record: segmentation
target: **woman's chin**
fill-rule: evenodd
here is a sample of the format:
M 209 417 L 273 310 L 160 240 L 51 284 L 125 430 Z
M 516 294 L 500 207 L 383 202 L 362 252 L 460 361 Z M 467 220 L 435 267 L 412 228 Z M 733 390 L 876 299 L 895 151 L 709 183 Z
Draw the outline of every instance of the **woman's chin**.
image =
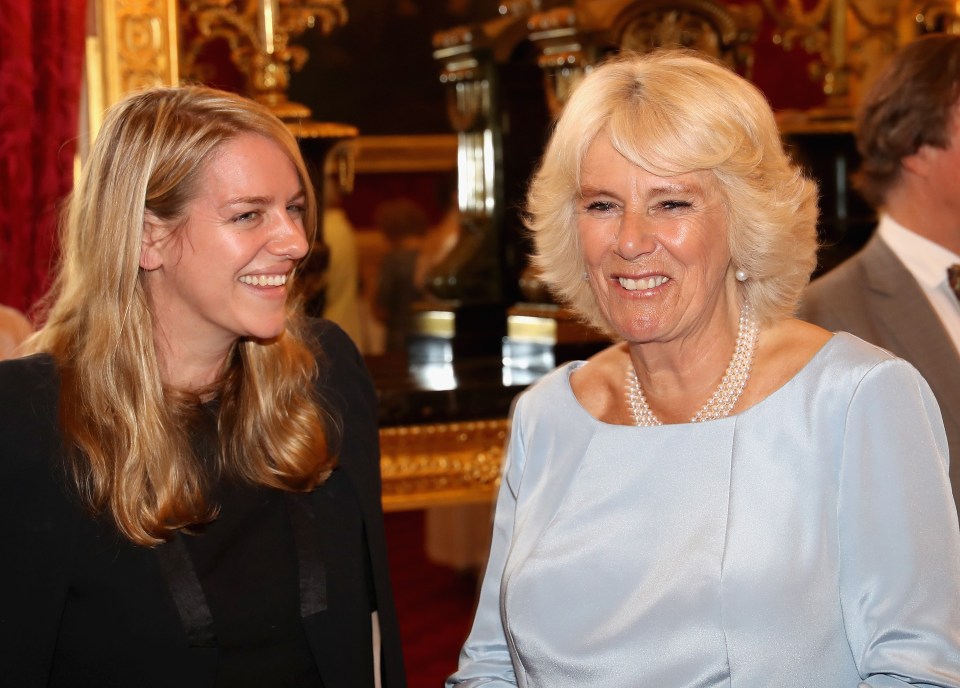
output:
M 267 323 L 261 323 L 254 327 L 248 329 L 247 338 L 268 343 L 277 339 L 285 332 L 286 326 L 286 320 L 284 319 L 277 322 Z

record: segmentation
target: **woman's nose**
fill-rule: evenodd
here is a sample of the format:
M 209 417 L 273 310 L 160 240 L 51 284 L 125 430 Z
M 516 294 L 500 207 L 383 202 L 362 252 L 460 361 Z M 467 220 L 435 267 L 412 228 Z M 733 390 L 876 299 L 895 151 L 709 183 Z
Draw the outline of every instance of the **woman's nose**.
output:
M 656 240 L 652 225 L 648 219 L 638 212 L 626 211 L 622 217 L 617 238 L 617 253 L 626 260 L 632 260 L 642 255 L 652 252 L 656 246 Z
M 305 256 L 309 248 L 304 228 L 301 221 L 284 213 L 270 244 L 270 249 L 275 255 L 286 256 L 293 260 L 300 260 Z

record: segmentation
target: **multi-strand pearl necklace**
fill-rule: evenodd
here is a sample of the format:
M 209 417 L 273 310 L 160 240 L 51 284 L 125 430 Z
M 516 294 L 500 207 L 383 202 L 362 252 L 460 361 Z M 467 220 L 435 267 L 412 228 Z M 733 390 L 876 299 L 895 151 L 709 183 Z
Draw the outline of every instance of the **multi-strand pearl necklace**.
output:
M 750 374 L 759 333 L 759 326 L 746 302 L 741 311 L 735 349 L 734 353 L 719 385 L 713 394 L 689 422 L 700 422 L 724 418 L 728 416 L 741 396 Z M 625 385 L 627 402 L 635 426 L 660 426 L 662 422 L 649 407 L 632 363 L 627 368 Z

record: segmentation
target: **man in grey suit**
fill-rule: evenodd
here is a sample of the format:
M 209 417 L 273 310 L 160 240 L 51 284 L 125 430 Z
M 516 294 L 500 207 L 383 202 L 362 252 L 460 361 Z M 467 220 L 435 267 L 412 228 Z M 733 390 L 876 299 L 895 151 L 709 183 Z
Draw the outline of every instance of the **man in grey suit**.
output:
M 920 39 L 903 48 L 884 69 L 863 101 L 857 119 L 856 136 L 863 163 L 853 181 L 869 203 L 879 209 L 879 223 L 875 234 L 860 252 L 809 286 L 799 316 L 833 331 L 844 329 L 911 362 L 930 383 L 941 409 L 949 443 L 951 481 L 956 502 L 960 503 L 960 297 L 952 290 L 947 271 L 960 263 L 960 36 L 936 35 Z

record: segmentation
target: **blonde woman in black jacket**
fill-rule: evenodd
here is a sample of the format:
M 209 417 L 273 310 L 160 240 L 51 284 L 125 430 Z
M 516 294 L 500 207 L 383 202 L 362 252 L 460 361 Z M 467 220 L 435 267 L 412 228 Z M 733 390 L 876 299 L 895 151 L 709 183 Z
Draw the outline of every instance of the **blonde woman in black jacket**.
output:
M 0 614 L 0 673 L 11 686 L 404 686 L 403 668 L 384 545 L 374 388 L 352 342 L 332 323 L 305 321 L 295 297 L 296 271 L 314 237 L 316 208 L 312 187 L 294 137 L 267 109 L 230 93 L 193 87 L 149 90 L 129 97 L 110 110 L 64 220 L 62 260 L 45 324 L 29 343 L 34 355 L 0 365 L 0 511 L 5 527 Z

